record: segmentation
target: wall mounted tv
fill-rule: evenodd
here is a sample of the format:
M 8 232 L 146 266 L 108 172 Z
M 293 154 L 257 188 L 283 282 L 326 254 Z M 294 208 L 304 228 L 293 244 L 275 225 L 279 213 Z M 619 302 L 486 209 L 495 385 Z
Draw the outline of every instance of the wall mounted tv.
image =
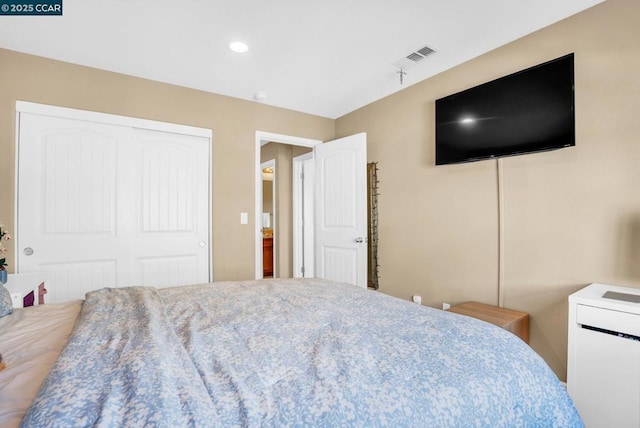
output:
M 466 162 L 558 149 L 575 145 L 574 80 L 574 53 L 567 55 L 435 101 L 436 140 L 436 165 Z

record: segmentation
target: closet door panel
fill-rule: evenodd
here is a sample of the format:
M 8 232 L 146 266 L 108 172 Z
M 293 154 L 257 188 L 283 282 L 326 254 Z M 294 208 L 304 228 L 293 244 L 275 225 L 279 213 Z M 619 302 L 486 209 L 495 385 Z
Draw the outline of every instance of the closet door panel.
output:
M 47 301 L 51 302 L 84 297 L 85 292 L 95 288 L 118 285 L 117 267 L 126 262 L 129 255 L 119 251 L 119 240 L 123 239 L 117 216 L 118 187 L 116 178 L 118 167 L 118 146 L 128 141 L 130 130 L 124 127 L 102 125 L 75 120 L 27 114 L 21 114 L 18 172 L 18 217 L 16 238 L 17 250 L 17 269 L 21 272 L 45 270 L 51 272 L 48 282 L 49 294 Z
M 135 242 L 133 257 L 133 277 L 135 282 L 143 285 L 168 286 L 209 282 L 209 214 L 209 140 L 205 138 L 145 130 L 134 130 L 136 145 L 132 170 L 135 175 L 132 179 L 136 217 L 133 222 Z

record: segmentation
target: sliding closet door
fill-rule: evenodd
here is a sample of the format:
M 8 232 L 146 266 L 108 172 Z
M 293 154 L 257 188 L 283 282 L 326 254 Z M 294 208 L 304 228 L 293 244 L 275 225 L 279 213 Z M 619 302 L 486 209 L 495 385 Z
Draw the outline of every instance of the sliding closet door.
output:
M 136 183 L 126 190 L 131 193 L 133 209 L 125 211 L 127 215 L 136 215 L 132 222 L 128 218 L 125 223 L 132 226 L 131 235 L 134 241 L 132 248 L 132 283 L 153 286 L 183 285 L 208 282 L 209 264 L 209 218 L 208 214 L 209 202 L 209 143 L 208 139 L 164 132 L 141 130 L 134 130 L 133 137 L 135 143 L 133 152 L 128 160 L 132 161 L 130 183 Z
M 60 301 L 83 297 L 85 291 L 119 284 L 118 267 L 127 264 L 128 254 L 119 238 L 123 235 L 117 217 L 118 147 L 130 140 L 130 130 L 122 127 L 57 118 L 23 114 L 20 119 L 20 133 L 18 179 L 18 229 L 16 234 L 18 267 L 19 272 L 49 270 L 49 301 Z
M 18 150 L 18 194 L 17 267 L 19 272 L 48 271 L 48 302 L 82 298 L 87 291 L 108 287 L 139 285 L 169 286 L 208 282 L 210 269 L 209 234 L 209 139 L 88 121 L 21 113 Z

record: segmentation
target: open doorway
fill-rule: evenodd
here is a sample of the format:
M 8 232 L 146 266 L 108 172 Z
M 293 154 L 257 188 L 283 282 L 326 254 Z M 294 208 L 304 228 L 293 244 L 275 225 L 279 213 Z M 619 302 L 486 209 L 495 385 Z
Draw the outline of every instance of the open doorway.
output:
M 274 213 L 271 223 L 273 231 L 274 277 L 285 278 L 294 276 L 293 271 L 293 158 L 301 155 L 312 150 L 314 146 L 321 144 L 322 141 L 256 131 L 256 171 L 255 230 L 256 242 L 255 251 L 256 279 L 265 278 L 264 263 L 263 200 L 264 189 L 263 185 L 262 164 L 270 159 L 275 160 L 274 191 Z
M 263 193 L 262 212 L 262 235 L 263 257 L 263 278 L 269 278 L 276 277 L 275 266 L 274 241 L 276 237 L 275 229 L 276 207 L 275 195 L 276 195 L 275 183 L 276 171 L 276 163 L 275 159 L 271 159 L 261 164 L 262 174 L 262 189 Z
M 294 269 L 294 241 L 300 231 L 293 227 L 297 225 L 294 221 L 294 213 L 297 200 L 294 193 L 297 183 L 297 178 L 294 173 L 294 160 L 301 155 L 311 155 L 311 148 L 279 143 L 269 142 L 261 147 L 261 163 L 263 179 L 262 191 L 263 195 L 262 227 L 263 267 L 263 277 L 285 278 L 300 277 L 300 273 Z M 313 228 L 313 223 L 309 222 L 307 226 Z
M 292 168 L 293 155 L 293 150 L 302 147 L 313 148 L 315 186 L 314 191 L 314 273 L 316 277 L 367 287 L 367 214 L 366 133 L 361 133 L 325 142 L 256 131 L 255 145 L 256 166 L 255 205 L 255 249 L 256 279 L 263 279 L 262 210 L 262 178 L 261 163 L 262 147 L 273 143 L 273 147 L 288 147 L 279 151 L 289 151 L 290 161 L 279 163 L 276 156 L 276 202 L 280 204 L 279 195 L 290 197 L 292 193 L 291 179 L 287 191 L 278 191 L 278 182 L 285 183 L 281 178 L 284 172 L 280 165 Z M 278 213 L 274 221 L 278 236 L 274 242 L 279 279 L 292 277 L 292 238 L 284 235 L 291 230 L 281 226 L 282 219 L 289 221 L 292 215 L 292 208 L 290 204 L 286 209 L 276 209 Z

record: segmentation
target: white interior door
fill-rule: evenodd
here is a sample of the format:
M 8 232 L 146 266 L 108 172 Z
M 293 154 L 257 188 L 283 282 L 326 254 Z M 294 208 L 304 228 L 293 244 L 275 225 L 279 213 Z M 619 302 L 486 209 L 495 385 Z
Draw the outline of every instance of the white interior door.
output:
M 210 281 L 209 220 L 209 139 L 157 131 L 144 131 L 127 126 L 25 113 L 20 113 L 18 154 L 17 249 L 17 268 L 19 272 L 48 271 L 48 302 L 82 298 L 86 292 L 97 288 L 136 285 L 166 286 Z
M 353 284 L 367 288 L 367 255 L 366 148 L 366 133 L 361 133 L 319 145 L 314 148 L 316 189 L 315 226 L 315 272 L 317 277 Z

